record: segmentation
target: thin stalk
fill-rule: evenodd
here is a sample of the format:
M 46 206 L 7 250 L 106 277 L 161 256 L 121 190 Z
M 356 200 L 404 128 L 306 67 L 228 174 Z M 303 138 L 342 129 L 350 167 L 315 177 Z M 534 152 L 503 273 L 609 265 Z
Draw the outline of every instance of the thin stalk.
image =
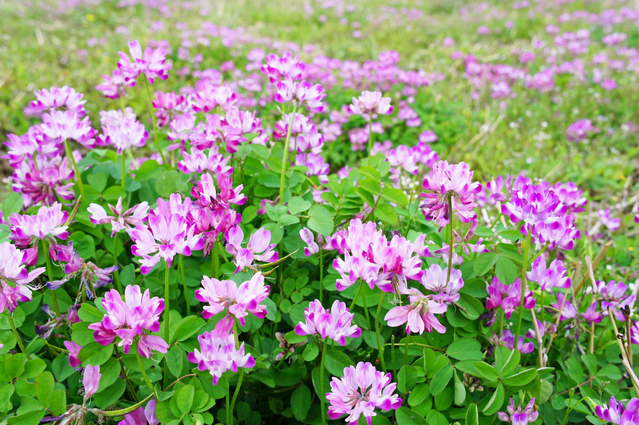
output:
M 396 377 L 396 370 L 395 363 L 396 365 L 395 358 L 395 336 L 393 333 L 391 336 L 391 358 L 392 364 L 393 376 Z
M 279 203 L 281 205 L 283 204 L 285 176 L 288 163 L 287 164 L 288 158 L 289 144 L 296 112 L 297 108 L 297 105 L 294 105 L 293 110 L 289 124 L 285 142 L 280 180 Z
M 319 287 L 320 292 L 319 296 L 320 302 L 320 304 L 323 304 L 323 250 L 320 246 L 319 254 L 320 260 L 320 284 L 319 282 L 320 288 Z
M 449 245 L 449 254 L 447 272 L 447 277 L 446 282 L 449 282 L 451 274 L 452 269 L 453 249 L 454 244 L 453 237 L 454 239 L 453 232 L 453 216 L 452 197 L 452 193 L 448 193 L 448 224 L 447 229 L 448 227 Z
M 138 398 L 131 384 L 127 374 L 126 371 L 125 366 L 122 361 L 120 355 L 119 351 L 117 347 L 117 344 L 114 344 L 116 355 L 121 367 L 121 371 L 127 384 L 128 388 L 132 395 L 136 403 L 138 402 Z
M 504 310 L 505 309 L 501 308 L 500 326 L 500 338 L 503 334 L 504 322 L 504 314 L 505 316 Z
M 407 365 L 408 365 L 408 358 L 409 344 L 409 340 L 408 336 L 405 340 L 405 346 L 404 351 L 405 349 L 404 356 L 404 364 Z
M 386 367 L 384 357 L 384 347 L 381 342 L 381 333 L 380 324 L 382 307 L 384 298 L 386 293 L 382 292 L 377 310 L 376 320 L 375 322 L 376 334 L 378 346 L 378 350 L 380 361 L 383 370 L 386 374 Z
M 113 238 L 114 243 L 113 256 L 113 264 L 114 266 L 118 266 L 117 255 L 117 242 L 119 233 L 117 232 L 116 232 Z M 118 268 L 116 268 L 114 272 L 114 276 L 118 292 L 123 293 L 122 290 L 121 282 Z
M 45 259 L 48 278 L 49 278 L 49 281 L 53 281 L 53 269 L 50 257 L 48 246 L 46 240 L 42 239 L 41 244 L 43 250 L 43 254 Z M 54 290 L 51 290 L 51 294 L 55 312 L 58 317 L 60 317 L 60 311 L 57 300 L 57 297 Z
M 218 241 L 214 242 L 213 247 L 211 251 L 211 260 L 212 274 L 212 278 L 217 279 L 219 278 L 219 272 L 220 264 L 218 250 Z
M 543 342 L 540 330 L 537 321 L 535 314 L 534 309 L 531 309 L 532 320 L 538 347 L 538 352 L 539 366 L 540 368 L 545 366 L 544 358 L 543 354 Z
M 632 348 L 630 334 L 631 336 L 631 323 L 630 316 L 626 314 L 625 320 L 626 318 L 626 332 L 627 346 L 628 360 L 630 364 L 631 367 L 633 367 L 633 352 Z M 594 321 L 593 324 L 594 326 Z
M 152 117 L 154 136 L 155 143 L 161 157 L 163 161 L 164 167 L 169 167 L 169 163 L 168 163 L 160 144 L 158 136 L 158 132 L 157 128 L 156 119 L 152 103 L 152 99 L 150 90 L 150 86 L 146 75 L 144 79 L 146 88 L 149 110 Z
M 150 380 L 147 375 L 143 364 L 142 361 L 141 355 L 139 354 L 138 350 L 134 350 L 136 351 L 136 355 L 141 372 L 141 373 L 146 384 L 150 389 L 152 394 L 156 399 L 157 401 L 158 397 L 158 396 L 155 388 Z
M 595 327 L 595 323 L 593 322 L 591 322 L 591 331 L 589 349 L 591 354 L 594 354 L 594 345 Z
M 230 391 L 227 391 L 226 398 L 226 424 L 230 425 L 231 421 L 230 418 Z
M 528 232 L 526 239 L 526 244 L 524 248 L 524 263 L 522 268 L 521 287 L 521 293 L 519 311 L 518 323 L 515 335 L 514 342 L 518 341 L 518 338 L 520 334 L 523 316 L 525 296 L 526 280 L 526 273 L 528 266 L 528 260 L 532 231 L 532 226 Z
M 165 261 L 165 308 L 164 312 L 165 328 L 165 340 L 168 344 L 170 343 L 169 339 L 170 335 L 170 313 L 169 315 L 170 307 L 169 285 L 170 277 L 170 268 L 168 262 Z
M 188 286 L 187 288 L 185 273 L 183 263 L 183 255 L 179 254 L 179 260 L 178 267 L 180 271 L 181 275 L 181 280 L 182 280 L 184 296 L 186 305 L 187 315 L 187 316 L 190 315 L 190 305 L 188 297 Z
M 627 373 L 630 378 L 634 388 L 637 394 L 639 394 L 639 380 L 636 375 L 628 359 L 629 355 L 622 341 L 623 335 L 620 335 L 619 331 L 616 324 L 615 319 L 609 306 L 608 308 L 608 315 L 612 325 L 615 333 L 614 337 L 619 345 L 621 353 L 621 357 L 622 363 L 626 369 Z
M 65 140 L 64 143 L 66 154 L 68 159 L 71 163 L 73 167 L 81 197 L 84 199 L 84 190 L 80 172 L 79 171 L 77 164 L 75 160 L 70 146 L 68 140 Z
M 121 156 L 122 156 L 122 181 L 121 186 L 124 192 L 126 189 L 125 190 L 126 171 L 125 158 L 124 151 Z
M 29 361 L 31 358 L 31 356 L 26 349 L 22 340 L 16 328 L 12 317 L 13 313 L 14 312 L 8 312 L 7 317 L 8 317 L 8 321 L 22 353 L 24 353 Z
M 326 341 L 322 341 L 321 348 L 322 346 L 322 353 L 320 365 L 320 381 L 319 385 L 320 389 L 320 395 L 319 393 L 321 408 L 321 414 L 322 424 L 325 425 L 326 423 L 325 398 L 324 390 L 325 362 L 326 345 Z
M 368 155 L 370 159 L 372 156 L 373 139 L 372 132 L 372 114 L 369 114 L 369 132 L 368 151 Z
M 351 311 L 352 311 L 359 296 L 363 286 L 364 282 L 362 279 L 360 282 L 360 285 L 357 292 L 354 297 L 349 309 Z
M 238 381 L 233 397 L 231 401 L 230 410 L 230 425 L 232 425 L 232 424 L 234 420 L 233 414 L 235 403 L 240 391 L 241 386 L 243 381 L 244 373 L 244 368 L 240 368 L 240 372 Z

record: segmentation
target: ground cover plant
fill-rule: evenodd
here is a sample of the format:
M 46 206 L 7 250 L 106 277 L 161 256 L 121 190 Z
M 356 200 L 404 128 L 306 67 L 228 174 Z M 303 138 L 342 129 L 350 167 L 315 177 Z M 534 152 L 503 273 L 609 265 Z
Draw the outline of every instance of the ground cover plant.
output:
M 6 170 L 0 237 L 0 422 L 12 425 L 103 423 L 146 424 L 498 424 L 636 423 L 639 419 L 639 381 L 635 364 L 639 330 L 636 312 L 639 214 L 636 109 L 639 9 L 623 2 L 419 3 L 310 1 L 286 7 L 259 2 L 65 0 L 0 4 L 2 25 L 0 114 Z

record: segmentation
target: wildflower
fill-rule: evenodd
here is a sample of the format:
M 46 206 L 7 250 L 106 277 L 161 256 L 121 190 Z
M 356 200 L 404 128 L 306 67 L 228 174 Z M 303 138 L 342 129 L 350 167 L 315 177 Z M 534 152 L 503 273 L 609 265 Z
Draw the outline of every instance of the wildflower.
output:
M 299 335 L 319 335 L 322 339 L 329 338 L 337 342 L 342 346 L 346 346 L 346 337 L 356 338 L 361 335 L 361 329 L 356 326 L 351 324 L 354 316 L 347 308 L 345 303 L 335 300 L 330 309 L 324 309 L 319 300 L 315 300 L 304 310 L 305 322 L 299 322 L 295 328 L 295 332 Z
M 546 266 L 546 260 L 544 256 L 539 256 L 533 263 L 530 272 L 527 272 L 527 280 L 538 283 L 541 290 L 546 291 L 550 291 L 552 287 L 567 288 L 571 286 L 571 279 L 568 277 L 563 261 L 557 259 L 553 260 L 549 267 Z
M 596 212 L 601 222 L 608 230 L 613 231 L 618 230 L 621 225 L 621 218 L 612 218 L 610 215 L 610 209 L 601 209 Z
M 321 101 L 327 96 L 319 84 L 312 85 L 306 81 L 294 82 L 289 75 L 287 78 L 277 83 L 277 91 L 273 99 L 280 103 L 292 102 L 296 107 L 300 107 L 303 103 L 310 112 L 319 113 L 324 112 L 327 108 Z
M 289 127 L 292 123 L 290 145 L 289 149 L 298 153 L 304 153 L 309 151 L 316 154 L 321 152 L 324 141 L 323 136 L 318 132 L 316 127 L 312 122 L 310 118 L 297 112 L 294 117 L 290 114 L 286 114 L 276 123 L 276 127 L 273 133 L 274 139 L 283 139 L 287 136 Z
M 437 263 L 433 263 L 429 268 L 424 270 L 421 279 L 422 285 L 427 289 L 435 293 L 433 300 L 440 303 L 448 304 L 457 302 L 460 298 L 459 292 L 464 285 L 461 271 L 452 268 L 449 281 L 446 280 L 448 271 L 447 267 L 443 269 Z
M 78 357 L 79 353 L 82 348 L 83 347 L 77 344 L 72 341 L 64 341 L 64 347 L 68 350 L 69 354 L 69 363 L 72 368 L 77 369 L 81 364 Z
M 214 331 L 214 337 L 220 337 L 229 333 L 233 326 L 234 317 L 238 319 L 241 325 L 245 324 L 245 317 L 250 313 L 259 318 L 264 318 L 267 314 L 266 306 L 259 304 L 267 298 L 271 286 L 264 286 L 264 277 L 259 271 L 248 281 L 244 282 L 238 286 L 235 282 L 228 280 L 221 281 L 204 276 L 202 280 L 202 288 L 195 291 L 196 300 L 210 304 L 204 307 L 203 318 L 207 319 L 227 309 L 226 316 L 218 322 Z
M 368 424 L 372 423 L 371 418 L 376 415 L 374 409 L 378 408 L 382 410 L 393 410 L 401 407 L 402 401 L 398 395 L 394 394 L 397 384 L 391 382 L 391 373 L 385 375 L 381 372 L 377 371 L 373 365 L 367 362 L 359 362 L 356 367 L 350 366 L 344 369 L 344 377 L 340 379 L 335 376 L 330 384 L 332 391 L 325 396 L 330 403 L 328 414 L 331 419 L 337 419 L 344 414 L 348 414 L 346 421 L 351 425 L 357 424 L 361 415 L 365 417 Z
M 177 115 L 169 124 L 170 129 L 167 133 L 168 140 L 178 142 L 169 145 L 168 150 L 174 150 L 179 148 L 183 151 L 184 150 L 185 142 L 191 140 L 194 135 L 197 131 L 196 124 L 196 116 L 190 113 L 184 113 L 186 114 Z
M 433 170 L 424 178 L 423 187 L 427 192 L 420 195 L 426 199 L 423 205 L 424 214 L 427 219 L 442 219 L 451 220 L 448 216 L 448 197 L 450 197 L 453 210 L 462 222 L 470 222 L 475 215 L 472 211 L 477 205 L 475 199 L 482 186 L 477 182 L 472 182 L 473 173 L 467 163 L 450 164 L 446 161 L 440 161 L 433 166 Z
M 398 306 L 391 308 L 383 320 L 387 320 L 389 326 L 396 327 L 406 324 L 406 333 L 416 332 L 422 334 L 425 330 L 431 333 L 433 329 L 442 334 L 446 332 L 446 328 L 436 318 L 435 314 L 444 314 L 447 310 L 447 305 L 433 300 L 431 296 L 422 294 L 419 290 L 411 288 L 408 296 L 410 304 L 406 306 Z
M 96 144 L 94 137 L 98 132 L 92 128 L 88 117 L 84 117 L 81 121 L 77 112 L 73 111 L 58 111 L 43 114 L 42 119 L 44 123 L 41 127 L 44 134 L 52 139 L 57 139 L 59 143 L 72 139 L 89 149 L 95 148 Z
M 125 118 L 118 124 L 107 124 L 102 127 L 104 135 L 98 135 L 97 140 L 97 145 L 103 146 L 112 145 L 116 148 L 118 155 L 122 155 L 125 150 L 132 147 L 143 147 L 149 135 L 144 126 L 133 118 Z
M 60 198 L 64 200 L 71 200 L 75 199 L 75 193 L 71 190 L 74 185 L 73 181 L 75 174 L 73 167 L 69 167 L 69 161 L 68 157 L 56 156 L 51 158 L 44 155 L 38 155 L 33 159 L 26 159 L 15 165 L 15 169 L 11 178 L 13 191 L 22 194 L 25 209 L 35 205 L 53 205 Z M 81 158 L 80 153 L 76 151 L 73 154 L 77 163 Z
M 198 337 L 198 341 L 200 345 L 200 349 L 196 349 L 188 354 L 188 360 L 193 363 L 197 363 L 200 371 L 208 370 L 212 377 L 213 385 L 217 385 L 219 379 L 228 369 L 237 372 L 239 367 L 250 369 L 255 366 L 255 359 L 249 354 L 245 355 L 244 342 L 242 342 L 239 348 L 236 349 L 233 332 L 229 333 L 222 337 L 216 335 L 212 332 L 206 332 Z
M 433 143 L 438 141 L 438 137 L 435 133 L 434 131 L 428 130 L 423 132 L 419 135 L 419 142 L 429 143 Z
M 590 133 L 594 133 L 598 132 L 598 129 L 594 127 L 589 119 L 585 119 L 583 120 L 579 120 L 573 123 L 568 127 L 566 131 L 566 135 L 569 141 L 580 141 L 586 139 Z
M 600 280 L 596 282 L 594 292 L 601 301 L 601 308 L 605 316 L 610 307 L 618 321 L 625 321 L 625 317 L 621 311 L 626 306 L 633 306 L 636 300 L 636 295 L 625 295 L 628 290 L 628 286 L 622 282 L 611 281 L 607 283 Z
M 45 271 L 45 268 L 37 268 L 28 273 L 24 264 L 26 260 L 26 255 L 9 242 L 3 242 L 0 246 L 0 313 L 6 310 L 13 312 L 17 306 L 18 301 L 23 302 L 30 301 L 32 298 L 30 285 L 27 285 Z
M 503 422 L 511 423 L 514 425 L 527 425 L 537 420 L 539 414 L 535 408 L 535 398 L 533 397 L 523 410 L 521 405 L 516 408 L 514 402 L 513 398 L 510 399 L 510 403 L 507 407 L 507 412 L 498 412 L 498 418 Z
M 162 48 L 153 49 L 148 46 L 143 53 L 139 42 L 136 40 L 128 43 L 131 59 L 126 53 L 118 52 L 121 60 L 117 64 L 126 79 L 135 80 L 143 72 L 148 79 L 149 83 L 153 84 L 156 78 L 164 80 L 168 77 L 168 72 L 172 67 L 172 63 L 165 63 L 166 59 L 166 54 Z
M 258 229 L 250 238 L 246 248 L 241 247 L 244 237 L 242 229 L 238 226 L 234 226 L 225 233 L 225 238 L 227 242 L 227 251 L 234 256 L 237 266 L 236 273 L 252 265 L 254 261 L 269 263 L 276 261 L 279 257 L 278 252 L 274 251 L 276 244 L 270 244 L 271 238 L 271 232 L 263 228 Z
M 305 67 L 304 63 L 300 61 L 298 56 L 292 57 L 292 52 L 285 52 L 282 57 L 272 54 L 266 55 L 266 63 L 261 68 L 261 72 L 271 80 L 272 84 L 287 77 L 296 80 L 301 79 L 305 71 Z
M 493 336 L 489 338 L 489 342 L 494 346 L 503 346 L 508 348 L 511 350 L 515 349 L 515 338 L 510 330 L 506 329 L 503 332 L 501 337 L 497 336 L 493 331 Z M 531 342 L 525 343 L 524 336 L 520 335 L 517 340 L 517 345 L 516 349 L 521 353 L 524 354 L 532 352 L 534 349 L 534 344 Z
M 393 106 L 390 105 L 391 99 L 388 97 L 382 97 L 382 93 L 380 92 L 363 91 L 358 98 L 352 98 L 352 104 L 348 106 L 348 112 L 352 114 L 359 114 L 370 118 L 373 114 L 388 115 L 393 112 Z
M 95 87 L 95 89 L 101 92 L 106 98 L 117 99 L 124 95 L 126 86 L 135 86 L 135 78 L 131 79 L 127 74 L 127 76 L 119 69 L 114 69 L 111 76 L 107 75 L 102 75 L 104 83 Z
M 43 240 L 47 238 L 56 238 L 66 240 L 69 236 L 66 223 L 68 219 L 68 213 L 62 210 L 62 205 L 56 202 L 51 207 L 41 207 L 35 215 L 27 215 L 13 214 L 7 219 L 11 232 L 10 239 L 14 240 L 19 247 L 27 247 L 39 240 Z M 37 257 L 37 249 L 35 252 Z
M 595 411 L 596 415 L 603 421 L 607 421 L 614 424 L 631 424 L 635 416 L 639 416 L 639 399 L 633 398 L 627 403 L 627 407 L 625 409 L 621 402 L 617 402 L 614 396 L 610 396 L 609 405 L 603 404 L 600 406 L 596 406 Z
M 36 100 L 30 103 L 29 112 L 34 115 L 41 115 L 44 111 L 67 110 L 75 112 L 81 117 L 85 114 L 84 105 L 87 100 L 82 100 L 83 94 L 76 91 L 72 88 L 65 86 L 61 88 L 52 87 L 51 89 L 43 89 L 39 91 L 35 91 Z
M 122 197 L 119 197 L 118 201 L 115 207 L 108 203 L 109 210 L 116 216 L 108 216 L 104 208 L 98 204 L 92 203 L 86 210 L 91 214 L 90 219 L 93 224 L 104 224 L 111 223 L 112 231 L 111 238 L 118 232 L 124 229 L 129 235 L 135 227 L 142 224 L 147 219 L 149 207 L 146 201 L 132 207 L 123 212 L 122 209 Z
M 147 335 L 146 331 L 155 332 L 160 331 L 159 317 L 165 307 L 164 300 L 157 297 L 151 298 L 148 288 L 142 295 L 139 285 L 128 285 L 125 290 L 125 301 L 117 290 L 113 289 L 105 294 L 102 304 L 107 313 L 101 322 L 89 324 L 89 329 L 94 330 L 94 337 L 97 342 L 104 346 L 111 344 L 116 338 L 120 338 L 119 346 L 124 346 L 124 352 L 128 355 L 131 344 L 138 335 L 138 352 L 142 357 L 151 358 L 153 349 L 166 354 L 169 345 L 161 337 L 153 335 Z
M 597 311 L 598 302 L 593 302 L 588 308 L 585 312 L 580 314 L 585 321 L 592 323 L 601 323 L 603 319 L 603 315 Z M 631 333 L 632 336 L 632 330 Z
M 295 166 L 303 166 L 307 168 L 306 176 L 317 176 L 321 184 L 328 184 L 329 165 L 322 156 L 310 152 L 296 155 L 295 160 Z
M 574 318 L 577 316 L 577 310 L 570 302 L 563 293 L 557 293 L 557 301 L 553 304 L 549 305 L 552 307 L 561 312 L 560 319 L 562 321 Z
M 182 152 L 183 160 L 178 162 L 178 169 L 186 174 L 210 172 L 219 175 L 230 177 L 234 168 L 228 165 L 231 158 L 230 156 L 225 157 L 219 153 L 219 149 L 217 146 L 213 146 L 209 151 L 208 156 L 203 152 L 193 148 L 190 154 L 185 151 Z
M 510 285 L 503 285 L 495 275 L 487 288 L 488 296 L 486 308 L 491 309 L 501 307 L 504 311 L 506 318 L 510 319 L 511 315 L 521 304 L 521 296 L 522 284 L 520 279 L 516 278 L 514 282 Z M 536 303 L 532 293 L 526 283 L 526 292 L 524 298 L 524 308 L 533 309 Z
M 299 231 L 299 237 L 308 245 L 304 249 L 304 253 L 306 257 L 311 256 L 316 253 L 320 250 L 320 245 L 323 245 L 321 249 L 329 250 L 333 248 L 330 246 L 330 242 L 329 238 L 324 245 L 324 239 L 319 233 L 317 236 L 317 241 L 313 241 L 313 233 L 308 228 L 304 227 Z
M 100 366 L 87 365 L 84 370 L 83 379 L 83 384 L 85 392 L 84 395 L 84 401 L 88 400 L 97 391 L 99 387 L 99 383 L 101 376 L 100 370 Z
M 213 209 L 226 209 L 230 208 L 231 204 L 238 205 L 243 205 L 246 201 L 246 196 L 242 194 L 243 184 L 233 188 L 233 183 L 230 177 L 223 175 L 218 175 L 216 180 L 220 189 L 219 192 L 217 191 L 212 177 L 209 173 L 204 173 L 191 191 L 191 195 L 195 198 L 197 203 L 202 207 L 209 207 Z

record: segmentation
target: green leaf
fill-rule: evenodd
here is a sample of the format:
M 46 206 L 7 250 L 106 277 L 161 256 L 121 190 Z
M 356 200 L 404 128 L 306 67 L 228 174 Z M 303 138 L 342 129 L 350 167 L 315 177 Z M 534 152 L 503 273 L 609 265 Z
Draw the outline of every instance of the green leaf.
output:
M 311 392 L 306 385 L 301 385 L 295 389 L 291 396 L 291 407 L 294 415 L 297 420 L 301 422 L 305 421 L 309 410 L 311 406 Z
M 403 365 L 398 374 L 398 389 L 400 393 L 404 393 L 408 392 L 412 390 L 416 384 L 417 380 L 417 370 L 415 367 L 408 365 Z
M 103 346 L 97 342 L 93 342 L 83 347 L 80 351 L 78 357 L 84 367 L 91 365 L 95 366 L 104 364 L 112 355 L 113 351 L 113 345 Z
M 479 360 L 483 359 L 483 354 L 481 350 L 481 345 L 475 338 L 462 338 L 455 341 L 447 348 L 446 352 L 448 356 L 458 360 Z
M 336 351 L 328 351 L 326 354 L 325 363 L 325 367 L 331 374 L 340 378 L 344 376 L 344 369 L 355 364 L 352 361 L 349 356 L 342 352 Z
M 452 377 L 454 371 L 452 365 L 447 365 L 443 367 L 443 368 L 436 372 L 431 381 L 430 386 L 430 391 L 433 396 L 438 396 L 448 384 Z
M 374 211 L 374 216 L 379 219 L 385 222 L 394 226 L 397 226 L 398 222 L 398 218 L 397 214 L 395 210 L 391 205 L 387 204 L 378 204 Z
M 477 276 L 482 276 L 488 272 L 493 266 L 498 261 L 499 257 L 496 253 L 485 253 L 477 256 L 474 263 L 474 270 Z
M 429 423 L 425 420 L 423 416 L 412 410 L 405 407 L 400 407 L 399 409 L 395 410 L 397 425 L 429 425 Z
M 178 345 L 174 345 L 168 352 L 165 357 L 166 359 L 168 368 L 170 373 L 177 378 L 180 377 L 183 366 L 183 351 Z
M 91 187 L 98 191 L 96 192 L 102 193 L 107 186 L 108 178 L 106 174 L 101 172 L 99 173 L 89 174 L 87 177 L 87 181 Z M 120 167 L 120 171 L 121 169 L 123 167 Z
M 289 214 L 296 215 L 311 208 L 312 203 L 300 197 L 293 197 L 288 200 L 287 206 Z
M 385 185 L 382 191 L 382 197 L 388 201 L 396 204 L 399 206 L 404 207 L 408 205 L 408 198 L 404 192 L 398 189 L 393 188 Z
M 473 403 L 471 403 L 468 408 L 466 412 L 465 421 L 466 419 L 466 425 L 479 425 L 479 418 L 477 404 Z
M 466 317 L 472 320 L 477 320 L 484 310 L 484 307 L 481 301 L 474 297 L 466 293 L 460 293 L 460 299 L 456 304 L 462 308 L 462 314 Z
M 495 266 L 495 272 L 497 277 L 503 284 L 508 285 L 512 284 L 518 276 L 519 271 L 513 262 L 508 258 L 504 256 L 500 256 Z
M 310 229 L 324 236 L 328 236 L 333 232 L 334 226 L 334 222 L 332 217 L 328 210 L 324 207 L 320 205 L 314 205 L 309 211 L 309 216 L 312 217 L 308 220 L 307 224 Z
M 500 382 L 495 391 L 490 398 L 488 402 L 482 411 L 486 416 L 490 416 L 498 412 L 501 408 L 503 404 L 505 396 L 505 392 L 504 387 Z
M 416 386 L 410 394 L 408 400 L 408 404 L 412 407 L 420 405 L 426 398 L 430 393 L 429 386 L 425 383 L 421 383 Z
M 495 368 L 485 362 L 481 361 L 479 362 L 475 362 L 474 365 L 477 372 L 483 377 L 490 381 L 494 381 L 498 378 L 498 374 Z
M 78 255 L 83 259 L 87 260 L 91 258 L 95 255 L 95 241 L 93 237 L 80 231 L 76 231 L 68 238 L 73 242 L 73 246 L 77 251 Z
M 15 389 L 14 384 L 8 383 L 0 388 L 0 412 L 7 412 L 13 408 L 11 401 L 11 397 L 14 393 Z
M 54 390 L 55 383 L 53 375 L 50 372 L 46 371 L 41 373 L 36 377 L 35 382 L 35 392 L 38 399 L 44 407 L 49 407 L 52 394 Z
M 99 387 L 97 392 L 108 390 L 115 381 L 119 378 L 121 370 L 121 366 L 118 360 L 114 358 L 109 358 L 100 368 L 101 377 L 99 383 Z
M 93 399 L 97 407 L 104 410 L 118 401 L 125 392 L 126 384 L 124 379 L 118 379 L 107 391 L 103 391 L 94 395 Z
M 509 350 L 505 347 L 499 347 L 506 350 L 500 350 L 500 354 L 506 351 L 510 352 L 504 363 L 502 367 L 497 369 L 500 376 L 507 376 L 514 371 L 519 364 L 520 359 L 521 355 L 519 350 Z M 496 365 L 500 363 L 498 358 Z
M 87 303 L 82 303 L 80 310 L 78 312 L 78 316 L 82 321 L 91 323 L 100 322 L 105 315 L 100 310 L 93 306 Z
M 458 376 L 458 375 L 455 371 L 454 376 L 454 401 L 455 405 L 459 406 L 463 406 L 466 398 L 466 391 L 465 387 L 463 383 Z
M 31 359 L 26 362 L 24 369 L 24 371 L 21 375 L 21 377 L 26 379 L 35 378 L 37 375 L 45 370 L 47 365 L 44 360 L 40 359 Z
M 357 186 L 369 192 L 373 195 L 375 196 L 379 196 L 381 191 L 381 184 L 379 180 L 368 178 L 369 179 L 364 179 L 359 181 Z
M 8 220 L 11 215 L 15 213 L 19 213 L 22 209 L 23 205 L 23 199 L 21 194 L 14 192 L 10 192 L 5 199 L 2 205 L 2 209 L 4 220 Z
M 25 363 L 26 357 L 23 353 L 19 353 L 12 356 L 7 359 L 4 366 L 8 377 L 12 380 L 22 375 L 25 369 Z
M 190 385 L 186 385 L 176 392 L 174 396 L 176 399 L 176 404 L 178 408 L 182 414 L 186 414 L 190 412 L 193 404 L 195 390 L 194 386 Z
M 506 378 L 502 378 L 502 382 L 506 385 L 511 386 L 523 386 L 527 384 L 537 377 L 537 371 L 534 369 L 527 369 L 510 376 Z
M 7 418 L 7 423 L 10 425 L 38 425 L 43 417 L 44 417 L 45 413 L 44 411 L 31 411 L 18 416 Z
M 61 389 L 56 389 L 51 395 L 50 401 L 50 405 L 49 407 L 55 417 L 63 414 L 67 411 L 67 407 L 66 392 Z
M 53 361 L 51 365 L 52 370 L 58 382 L 62 382 L 75 372 L 73 368 L 70 365 L 68 359 L 68 355 L 58 355 Z
M 187 316 L 178 323 L 175 327 L 174 333 L 171 338 L 172 341 L 183 341 L 189 338 L 194 335 L 204 326 L 206 322 L 201 318 L 197 316 Z

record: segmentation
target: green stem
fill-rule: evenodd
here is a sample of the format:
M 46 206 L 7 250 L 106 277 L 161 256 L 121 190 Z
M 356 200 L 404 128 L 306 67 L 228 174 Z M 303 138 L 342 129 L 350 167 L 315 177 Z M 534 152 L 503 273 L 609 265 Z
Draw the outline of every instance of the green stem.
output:
M 136 403 L 138 402 L 138 398 L 133 388 L 126 372 L 126 369 L 120 356 L 120 353 L 117 347 L 117 344 L 114 344 L 115 351 L 118 362 L 120 363 L 121 369 L 122 374 L 125 380 L 129 390 L 130 391 L 132 396 Z
M 505 316 L 504 310 L 505 309 L 501 308 L 501 312 L 500 327 L 500 338 L 503 334 L 504 322 L 504 314 Z
M 54 280 L 53 275 L 53 269 L 50 257 L 47 241 L 42 238 L 41 243 L 46 264 L 47 274 L 50 282 Z M 54 290 L 51 290 L 51 294 L 55 312 L 58 317 L 61 315 L 57 300 L 57 297 Z
M 528 232 L 526 239 L 526 244 L 524 248 L 524 262 L 522 270 L 521 285 L 521 293 L 519 311 L 518 323 L 515 335 L 515 347 L 517 344 L 518 338 L 520 334 L 523 316 L 525 296 L 526 280 L 526 273 L 528 266 L 528 261 L 529 251 L 531 239 L 532 229 L 532 225 Z
M 77 164 L 75 160 L 70 146 L 68 140 L 65 140 L 64 143 L 66 154 L 68 159 L 71 163 L 73 167 L 80 192 L 81 198 L 84 199 L 84 190 L 80 172 L 79 171 Z
M 226 424 L 229 425 L 230 425 L 231 420 L 230 419 L 230 389 L 226 394 Z
M 354 297 L 349 309 L 352 312 L 353 309 L 362 289 L 364 282 L 362 279 L 360 282 L 360 285 L 357 292 Z
M 121 155 L 122 159 L 122 181 L 121 186 L 124 192 L 126 190 L 125 187 L 126 174 L 125 156 L 123 151 Z
M 8 321 L 22 353 L 24 353 L 29 361 L 31 358 L 31 356 L 26 349 L 20 336 L 16 328 L 12 317 L 13 313 L 13 312 L 8 311 L 7 313 Z
M 190 304 L 188 296 L 188 286 L 187 288 L 185 273 L 183 263 L 183 255 L 179 254 L 179 260 L 178 267 L 180 271 L 181 275 L 181 280 L 182 280 L 184 296 L 186 305 L 187 315 L 187 316 L 190 315 Z
M 453 249 L 454 244 L 453 227 L 453 216 L 452 197 L 452 193 L 448 193 L 448 224 L 447 229 L 448 227 L 449 245 L 449 254 L 447 272 L 447 277 L 446 282 L 449 283 L 452 269 Z
M 239 394 L 241 386 L 243 381 L 244 373 L 244 369 L 240 367 L 240 372 L 238 382 L 231 402 L 230 409 L 230 425 L 234 422 L 233 412 L 236 400 Z
M 169 163 L 168 163 L 160 144 L 158 136 L 158 132 L 157 128 L 156 119 L 152 103 L 152 99 L 148 79 L 145 75 L 144 79 L 146 88 L 149 110 L 152 117 L 153 124 L 154 138 L 156 146 L 163 161 L 165 168 L 169 168 Z
M 164 316 L 165 324 L 164 322 L 165 328 L 165 340 L 167 344 L 170 344 L 169 338 L 170 336 L 170 303 L 169 290 L 170 282 L 169 284 L 170 278 L 170 268 L 168 262 L 165 261 L 165 305 Z
M 141 373 L 146 384 L 149 388 L 151 392 L 151 393 L 156 399 L 157 401 L 158 397 L 155 388 L 146 373 L 145 368 L 143 364 L 141 355 L 140 355 L 138 350 L 136 348 L 136 355 L 139 367 L 140 367 Z
M 218 246 L 218 242 L 216 241 L 213 245 L 211 252 L 212 277 L 212 278 L 217 279 L 219 278 L 219 272 L 220 264 L 218 251 L 219 247 Z
M 319 289 L 320 293 L 319 295 L 320 303 L 323 304 L 323 250 L 320 246 L 319 254 L 320 260 L 320 281 L 319 283 L 320 287 Z
M 325 362 L 326 345 L 326 341 L 322 341 L 322 353 L 320 367 L 320 381 L 319 385 L 320 389 L 320 395 L 319 393 L 321 408 L 321 414 L 322 424 L 325 425 L 326 423 L 325 398 L 324 390 Z
M 542 324 L 543 327 L 544 317 L 544 296 L 545 290 L 542 290 L 541 292 L 540 301 L 541 307 L 540 316 Z
M 407 365 L 408 365 L 408 359 L 409 353 L 408 355 L 409 349 L 409 338 L 407 337 L 406 336 L 405 341 L 404 364 Z
M 377 310 L 377 312 L 375 324 L 378 347 L 378 351 L 382 370 L 386 373 L 386 367 L 384 357 L 384 347 L 381 342 L 381 335 L 380 324 L 382 307 L 384 299 L 386 293 L 382 292 Z
M 281 205 L 283 204 L 285 176 L 288 163 L 287 164 L 288 158 L 289 144 L 296 112 L 297 108 L 297 105 L 294 105 L 293 110 L 289 124 L 287 134 L 285 142 L 280 180 L 279 203 Z
M 117 255 L 117 242 L 119 233 L 116 232 L 113 238 L 114 243 L 113 258 L 113 264 L 114 266 L 118 266 Z M 114 272 L 114 276 L 118 292 L 123 293 L 122 290 L 121 282 L 119 272 L 120 271 L 116 268 Z
M 369 133 L 368 150 L 368 154 L 369 158 L 372 158 L 373 139 L 372 132 L 372 114 L 369 114 Z
M 391 336 L 391 356 L 392 364 L 393 376 L 396 377 L 396 370 L 395 363 L 396 365 L 395 356 L 395 336 L 393 333 Z
M 136 410 L 144 404 L 148 400 L 152 397 L 153 393 L 144 399 L 133 405 L 124 409 L 113 411 L 101 411 L 100 415 L 108 417 L 114 417 L 123 416 Z

